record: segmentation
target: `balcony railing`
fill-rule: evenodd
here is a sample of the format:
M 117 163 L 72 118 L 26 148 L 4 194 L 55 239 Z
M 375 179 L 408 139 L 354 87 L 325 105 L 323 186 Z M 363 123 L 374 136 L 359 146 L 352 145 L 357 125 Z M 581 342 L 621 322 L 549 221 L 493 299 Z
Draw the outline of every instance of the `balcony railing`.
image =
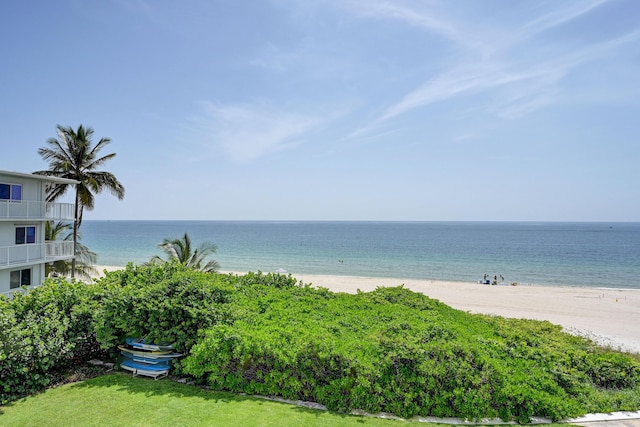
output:
M 20 200 L 22 201 L 4 200 L 0 200 L 0 219 L 41 219 L 64 220 L 74 220 L 74 204 L 70 203 L 55 203 Z
M 53 241 L 42 244 L 29 244 L 0 247 L 0 267 L 21 264 L 36 262 L 51 262 L 63 259 L 69 259 L 73 257 L 73 242 L 65 241 Z
M 75 205 L 72 203 L 45 203 L 45 218 L 49 219 L 64 220 L 73 220 L 75 217 Z

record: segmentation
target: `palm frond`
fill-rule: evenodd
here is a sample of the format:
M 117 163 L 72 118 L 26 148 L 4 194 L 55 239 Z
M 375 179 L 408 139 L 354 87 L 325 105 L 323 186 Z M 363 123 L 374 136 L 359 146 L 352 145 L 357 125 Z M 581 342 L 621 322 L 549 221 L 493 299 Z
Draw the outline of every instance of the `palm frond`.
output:
M 220 267 L 219 263 L 214 260 L 206 260 L 207 257 L 217 252 L 217 247 L 214 243 L 206 242 L 202 243 L 194 250 L 191 239 L 186 232 L 181 238 L 175 239 L 166 238 L 157 246 L 168 256 L 164 260 L 156 255 L 150 261 L 150 263 L 159 262 L 171 262 L 176 261 L 189 267 L 200 271 L 213 272 L 217 271 Z
M 79 278 L 89 279 L 98 273 L 95 267 L 97 260 L 97 254 L 81 243 L 77 241 L 76 246 L 76 272 Z M 45 224 L 45 241 L 73 241 L 73 224 L 61 221 L 47 221 Z M 66 276 L 71 272 L 72 266 L 71 261 L 65 260 L 59 260 L 45 265 L 45 276 L 56 275 Z M 81 239 L 80 234 L 77 239 Z
M 120 199 L 124 199 L 125 190 L 123 185 L 117 179 L 112 173 L 106 172 L 88 172 L 87 175 L 90 180 L 90 185 L 97 194 L 105 190 L 116 196 Z
M 95 199 L 94 195 L 106 190 L 115 195 L 121 200 L 124 196 L 124 187 L 112 173 L 95 170 L 108 160 L 116 156 L 114 152 L 98 158 L 99 151 L 110 142 L 110 138 L 101 138 L 97 144 L 92 147 L 93 128 L 79 125 L 77 129 L 57 125 L 57 138 L 50 138 L 46 141 L 48 146 L 40 148 L 38 152 L 43 159 L 49 163 L 49 170 L 34 172 L 37 174 L 72 179 L 80 182 L 75 185 L 77 209 L 77 226 L 81 226 L 84 209 L 90 210 L 94 208 Z M 55 184 L 47 188 L 47 202 L 54 202 L 64 195 L 68 188 L 68 184 Z

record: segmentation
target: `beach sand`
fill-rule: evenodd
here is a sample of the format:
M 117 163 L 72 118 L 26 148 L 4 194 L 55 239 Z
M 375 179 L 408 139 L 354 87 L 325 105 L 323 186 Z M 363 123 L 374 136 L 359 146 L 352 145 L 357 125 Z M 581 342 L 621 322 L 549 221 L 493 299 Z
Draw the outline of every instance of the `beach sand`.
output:
M 323 287 L 335 292 L 355 293 L 359 290 L 367 292 L 380 287 L 390 287 L 403 285 L 407 288 L 438 300 L 454 308 L 465 311 L 514 318 L 522 318 L 548 321 L 562 326 L 567 332 L 588 337 L 602 345 L 634 353 L 640 353 L 640 291 L 636 290 L 521 285 L 515 286 L 494 286 L 475 283 L 427 280 L 293 274 L 295 278 L 316 287 Z M 123 267 L 102 267 L 97 270 L 117 270 Z

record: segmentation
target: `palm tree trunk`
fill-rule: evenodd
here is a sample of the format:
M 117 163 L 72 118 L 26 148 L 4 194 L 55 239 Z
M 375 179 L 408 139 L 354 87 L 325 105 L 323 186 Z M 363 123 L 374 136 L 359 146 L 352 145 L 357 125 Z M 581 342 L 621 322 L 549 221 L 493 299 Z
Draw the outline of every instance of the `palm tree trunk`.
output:
M 73 253 L 71 273 L 72 280 L 75 276 L 76 264 L 76 259 L 77 237 L 78 228 L 79 208 L 79 195 L 78 190 L 76 187 L 75 204 L 74 224 L 73 231 Z

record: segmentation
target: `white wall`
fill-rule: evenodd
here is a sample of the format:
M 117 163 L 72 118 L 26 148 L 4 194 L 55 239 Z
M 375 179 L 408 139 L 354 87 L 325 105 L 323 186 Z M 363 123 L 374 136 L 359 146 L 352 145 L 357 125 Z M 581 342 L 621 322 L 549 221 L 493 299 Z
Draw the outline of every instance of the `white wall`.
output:
M 31 277 L 32 287 L 36 286 L 40 286 L 43 282 L 44 270 L 44 265 L 37 264 L 39 265 L 17 267 L 0 270 L 0 294 L 2 295 L 9 296 L 14 290 L 10 289 L 10 272 L 16 270 L 20 270 L 24 269 L 31 268 Z
M 42 201 L 44 196 L 44 183 L 37 179 L 30 179 L 12 176 L 5 175 L 0 172 L 0 183 L 7 184 L 18 184 L 22 185 L 22 200 L 35 201 Z
M 0 221 L 0 247 L 11 246 L 15 246 L 15 230 L 16 226 L 25 226 L 34 225 L 37 227 L 36 236 L 36 244 L 40 243 L 44 243 L 44 222 L 40 221 L 26 220 L 4 219 Z M 22 184 L 22 201 L 43 201 L 45 183 L 38 179 L 32 179 L 13 176 L 0 173 L 0 183 L 9 184 Z M 11 293 L 10 287 L 10 272 L 30 268 L 31 270 L 31 280 L 32 286 L 38 286 L 42 284 L 44 276 L 44 264 L 37 264 L 25 266 L 6 266 L 0 269 L 0 294 L 7 295 Z M 18 208 L 24 205 L 20 202 L 11 202 L 10 206 Z

